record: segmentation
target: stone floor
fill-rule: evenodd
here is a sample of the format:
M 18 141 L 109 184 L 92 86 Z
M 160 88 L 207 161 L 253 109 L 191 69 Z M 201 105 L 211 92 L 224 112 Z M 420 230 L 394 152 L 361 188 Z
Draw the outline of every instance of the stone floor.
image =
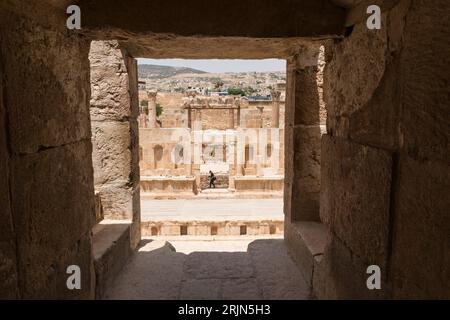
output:
M 208 199 L 191 199 L 169 200 L 150 200 L 145 198 L 141 200 L 141 221 L 187 220 L 195 220 L 199 221 L 203 220 L 212 221 L 239 220 L 244 220 L 248 221 L 257 220 L 284 220 L 283 207 L 283 198 L 273 199 L 216 199 L 212 200 Z
M 105 294 L 104 299 L 249 299 L 308 299 L 310 291 L 297 266 L 293 263 L 286 250 L 283 238 L 273 235 L 262 238 L 246 236 L 234 237 L 198 237 L 192 236 L 165 238 L 156 238 L 143 240 L 140 247 Z

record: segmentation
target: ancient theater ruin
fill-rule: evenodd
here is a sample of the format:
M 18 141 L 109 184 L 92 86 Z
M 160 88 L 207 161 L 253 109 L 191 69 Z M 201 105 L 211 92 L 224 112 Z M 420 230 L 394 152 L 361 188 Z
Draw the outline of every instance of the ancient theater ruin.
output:
M 165 108 L 160 118 L 160 124 L 156 122 L 156 92 L 148 91 L 149 107 L 139 115 L 139 130 L 141 182 L 141 191 L 170 196 L 171 191 L 175 195 L 197 195 L 207 190 L 208 184 L 207 174 L 211 171 L 217 173 L 217 188 L 239 193 L 268 192 L 282 196 L 283 176 L 283 159 L 284 151 L 282 147 L 284 122 L 280 124 L 280 104 L 284 116 L 284 101 L 280 103 L 281 92 L 273 91 L 270 100 L 258 100 L 237 96 L 201 96 L 194 93 L 183 94 L 162 93 L 157 96 Z
M 450 3 L 446 0 L 265 0 L 200 1 L 158 0 L 75 0 L 0 1 L 0 252 L 0 299 L 450 299 L 450 169 L 449 69 Z M 281 59 L 286 61 L 286 83 L 271 88 L 266 101 L 231 94 L 223 96 L 201 92 L 167 93 L 139 78 L 137 58 L 165 59 Z M 228 210 L 222 210 L 223 220 L 197 224 L 200 218 L 170 224 L 154 218 L 161 212 L 177 212 L 188 207 L 201 213 L 203 201 L 219 201 L 247 216 L 270 210 L 279 210 L 280 219 L 233 220 Z M 67 28 L 68 6 L 77 5 L 81 13 L 80 28 Z M 72 271 L 80 270 L 80 285 L 67 285 Z M 208 171 L 216 173 L 216 189 L 208 187 Z M 380 25 L 375 24 L 373 6 L 380 7 Z M 369 283 L 371 272 L 378 273 L 378 285 Z

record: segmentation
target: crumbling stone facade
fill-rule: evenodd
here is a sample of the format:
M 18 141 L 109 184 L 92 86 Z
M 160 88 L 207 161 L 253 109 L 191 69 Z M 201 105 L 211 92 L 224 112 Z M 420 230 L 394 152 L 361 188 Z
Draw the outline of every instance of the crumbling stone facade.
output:
M 149 126 L 150 118 L 154 118 L 152 106 L 140 113 L 140 152 L 141 188 L 147 197 L 193 197 L 209 187 L 208 177 L 210 169 L 217 176 L 216 188 L 227 189 L 234 195 L 246 195 L 250 197 L 265 196 L 282 196 L 284 155 L 284 119 L 280 119 L 280 113 L 284 116 L 284 105 L 279 100 L 281 92 L 276 91 L 277 97 L 275 101 L 252 101 L 236 96 L 223 97 L 215 96 L 192 96 L 180 97 L 177 93 L 171 100 L 168 93 L 163 94 L 164 99 L 174 103 L 167 106 L 168 114 L 177 117 L 170 122 L 166 121 L 168 115 L 163 118 L 160 126 Z M 151 104 L 156 106 L 157 94 L 149 90 L 148 97 L 149 101 L 154 100 Z M 169 122 L 176 126 L 167 127 Z

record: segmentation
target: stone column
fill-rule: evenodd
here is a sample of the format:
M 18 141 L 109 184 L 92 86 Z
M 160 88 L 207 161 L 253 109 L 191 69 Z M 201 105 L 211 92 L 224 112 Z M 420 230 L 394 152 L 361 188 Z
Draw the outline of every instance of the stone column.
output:
M 262 171 L 262 167 L 263 157 L 262 155 L 257 155 L 256 158 L 256 175 L 257 177 L 261 177 L 263 175 Z
M 155 91 L 149 91 L 147 92 L 148 98 L 148 117 L 149 127 L 152 128 L 156 128 L 157 126 L 156 118 L 157 120 L 156 113 L 156 100 L 157 92 Z
M 191 151 L 190 155 L 190 159 L 187 159 L 186 163 L 185 164 L 186 177 L 187 176 L 189 177 L 192 176 L 192 168 L 193 156 Z M 192 150 L 192 143 L 191 145 L 190 144 Z
M 202 109 L 198 109 L 198 118 L 199 130 L 202 130 Z
M 147 128 L 148 126 L 148 117 L 146 113 L 141 113 L 139 116 L 139 127 L 142 128 Z
M 237 122 L 236 126 L 239 127 L 241 127 L 241 110 L 240 106 L 238 106 L 237 111 L 237 119 L 236 123 Z
M 202 124 L 201 113 L 201 109 L 196 109 L 198 108 L 194 109 L 194 115 L 195 113 L 194 120 L 194 124 L 195 122 L 194 129 L 197 130 L 202 130 Z
M 264 107 L 257 107 L 260 113 L 260 128 L 263 128 L 264 127 L 264 123 L 263 114 Z
M 187 128 L 193 129 L 192 128 L 192 117 L 191 108 L 189 105 L 189 107 L 185 109 L 187 113 Z
M 235 144 L 234 153 L 234 159 L 236 174 L 236 176 L 242 176 L 243 171 L 242 170 L 242 163 L 241 165 L 238 161 L 238 143 Z M 245 151 L 243 150 L 242 150 L 240 151 Z
M 272 105 L 271 126 L 274 128 L 278 128 L 279 126 L 279 120 L 280 104 L 279 106 L 281 92 L 279 91 L 274 90 L 271 92 L 272 100 Z
M 228 114 L 229 112 L 229 127 L 230 129 L 234 129 L 234 109 L 229 109 Z

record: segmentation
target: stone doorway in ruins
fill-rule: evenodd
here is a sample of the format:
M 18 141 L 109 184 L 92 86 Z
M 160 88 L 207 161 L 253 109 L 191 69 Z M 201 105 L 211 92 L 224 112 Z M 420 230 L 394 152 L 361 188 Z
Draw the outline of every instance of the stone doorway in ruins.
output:
M 248 57 L 245 51 L 235 51 L 219 58 L 281 58 L 286 60 L 286 81 L 270 88 L 268 100 L 250 99 L 236 96 L 206 95 L 189 91 L 183 94 L 173 95 L 158 91 L 149 80 L 145 85 L 138 79 L 139 69 L 136 59 L 129 56 L 116 41 L 93 41 L 91 45 L 91 111 L 94 172 L 99 210 L 104 212 L 104 218 L 98 213 L 98 223 L 94 228 L 94 239 L 112 224 L 117 230 L 117 244 L 124 229 L 129 227 L 133 241 L 139 244 L 138 234 L 142 237 L 141 250 L 155 252 L 172 248 L 178 253 L 187 254 L 185 264 L 189 265 L 198 252 L 207 251 L 213 259 L 223 260 L 221 265 L 251 265 L 255 259 L 260 266 L 270 257 L 279 257 L 273 261 L 273 271 L 268 274 L 249 271 L 249 277 L 233 267 L 222 278 L 216 279 L 214 274 L 208 281 L 219 281 L 221 287 L 236 277 L 248 290 L 242 298 L 265 297 L 259 284 L 270 279 L 256 279 L 255 274 L 272 277 L 279 268 L 303 285 L 291 286 L 282 274 L 270 292 L 281 292 L 271 298 L 309 298 L 308 285 L 288 255 L 283 240 L 286 223 L 290 224 L 294 217 L 288 216 L 285 222 L 287 198 L 290 202 L 292 170 L 286 178 L 284 173 L 286 165 L 292 169 L 292 152 L 286 160 L 286 143 L 295 143 L 285 137 L 285 123 L 294 119 L 285 119 L 285 109 L 293 107 L 295 91 L 294 75 L 298 63 L 296 54 L 292 59 L 291 45 L 298 48 L 299 42 L 290 40 L 276 46 L 276 52 L 251 52 Z M 140 265 L 151 268 L 156 262 L 137 254 L 127 270 L 116 281 L 113 272 L 101 279 L 97 295 L 112 298 L 131 297 L 121 292 L 120 286 L 132 277 L 134 282 L 139 283 L 134 271 Z M 318 215 L 317 185 L 319 178 L 318 162 L 313 161 L 303 168 L 305 196 L 301 204 L 304 214 Z M 299 46 L 304 50 L 302 58 L 312 65 L 316 73 L 318 61 L 324 56 L 320 45 Z M 187 275 L 182 271 L 181 290 L 195 291 L 186 298 L 199 297 L 206 292 L 196 289 L 197 281 L 190 282 L 189 269 Z M 305 145 L 320 141 L 321 130 L 315 131 L 319 126 L 304 129 Z M 302 80 L 314 84 L 306 94 L 317 96 L 317 77 L 314 73 Z M 211 169 L 217 176 L 217 189 L 209 189 L 208 174 Z M 319 100 L 313 99 L 312 106 L 317 113 L 310 119 L 315 123 L 319 121 Z M 305 152 L 305 157 L 317 155 L 318 143 Z M 234 287 L 229 298 L 237 298 L 240 290 Z M 163 288 L 167 277 L 161 276 L 157 279 Z M 142 298 L 154 297 L 157 292 L 147 292 Z M 157 116 L 157 109 L 161 105 L 164 111 Z M 216 298 L 225 297 L 222 288 Z M 200 260 L 193 268 L 203 268 Z M 142 100 L 148 100 L 147 107 L 142 107 Z M 222 256 L 221 251 L 228 252 L 231 256 Z M 124 263 L 117 262 L 117 272 Z

